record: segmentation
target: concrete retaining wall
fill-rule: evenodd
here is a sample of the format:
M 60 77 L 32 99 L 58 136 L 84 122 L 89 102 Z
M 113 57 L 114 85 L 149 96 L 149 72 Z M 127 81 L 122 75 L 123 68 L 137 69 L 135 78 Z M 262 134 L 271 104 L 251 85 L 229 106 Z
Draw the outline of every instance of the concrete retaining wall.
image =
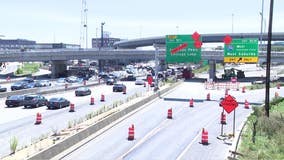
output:
M 175 87 L 181 83 L 176 83 L 176 84 L 157 92 L 154 94 L 120 111 L 116 113 L 111 115 L 104 119 L 91 126 L 64 140 L 36 154 L 29 158 L 29 160 L 50 159 L 59 154 L 70 147 L 81 141 L 91 135 L 110 124 L 120 118 L 131 112 L 136 109 L 153 100 L 163 94 L 167 92 Z

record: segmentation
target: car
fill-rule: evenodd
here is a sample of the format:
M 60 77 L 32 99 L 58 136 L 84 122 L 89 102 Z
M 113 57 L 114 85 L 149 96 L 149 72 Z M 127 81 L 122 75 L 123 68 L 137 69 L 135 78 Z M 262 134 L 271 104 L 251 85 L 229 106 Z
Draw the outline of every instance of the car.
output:
M 24 97 L 26 96 L 22 95 L 10 95 L 12 96 L 8 96 L 6 99 L 5 103 L 7 107 L 13 107 L 22 106 L 24 101 Z
M 66 82 L 66 78 L 58 78 L 55 83 L 55 86 L 64 86 Z
M 109 78 L 106 80 L 106 84 L 108 85 L 112 85 L 117 81 L 113 78 Z
M 47 108 L 50 109 L 59 109 L 63 107 L 68 107 L 70 105 L 70 101 L 66 99 L 63 97 L 52 97 L 54 98 L 50 98 L 47 103 Z
M 0 86 L 0 92 L 6 92 L 7 90 L 7 88 L 5 87 Z
M 28 83 L 24 81 L 21 81 L 17 82 L 11 85 L 11 89 L 12 91 L 17 90 L 24 89 L 28 88 Z
M 40 81 L 35 81 L 35 87 L 42 87 L 51 86 L 51 82 L 48 80 L 38 80 Z
M 135 85 L 142 85 L 146 82 L 142 79 L 137 79 L 136 78 Z
M 26 78 L 21 81 L 25 82 L 30 83 L 34 82 L 34 79 L 29 77 Z
M 91 94 L 91 90 L 89 88 L 85 87 L 80 87 L 75 90 L 75 95 L 78 96 L 83 96 L 90 95 Z
M 66 82 L 71 83 L 80 83 L 84 80 L 81 78 L 80 78 L 73 76 L 68 77 L 66 78 Z
M 126 87 L 124 84 L 114 84 L 113 88 L 113 92 L 124 92 L 122 91 L 127 88 Z
M 30 82 L 32 83 L 27 83 L 26 89 L 27 88 L 35 88 L 36 86 L 36 82 Z
M 46 105 L 48 101 L 44 96 L 40 95 L 25 95 L 23 103 L 24 107 L 24 108 L 33 107 L 37 107 L 44 106 Z

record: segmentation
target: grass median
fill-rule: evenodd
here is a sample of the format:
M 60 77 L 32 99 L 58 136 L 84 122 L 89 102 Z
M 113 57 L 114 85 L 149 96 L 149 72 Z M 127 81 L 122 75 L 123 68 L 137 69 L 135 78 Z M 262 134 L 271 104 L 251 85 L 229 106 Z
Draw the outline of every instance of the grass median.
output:
M 265 116 L 264 107 L 253 107 L 254 111 L 252 115 L 248 119 L 247 126 L 245 130 L 242 134 L 240 147 L 237 151 L 243 155 L 238 158 L 243 160 L 260 159 L 273 159 L 277 160 L 284 159 L 284 116 L 283 118 L 284 110 L 284 97 L 279 97 L 273 99 L 270 103 L 270 114 L 269 118 Z

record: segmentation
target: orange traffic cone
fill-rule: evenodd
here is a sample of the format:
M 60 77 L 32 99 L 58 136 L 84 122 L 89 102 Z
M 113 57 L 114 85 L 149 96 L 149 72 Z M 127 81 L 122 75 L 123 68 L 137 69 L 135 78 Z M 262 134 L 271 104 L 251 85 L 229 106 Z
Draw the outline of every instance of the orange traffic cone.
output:
M 203 127 L 202 132 L 201 143 L 204 145 L 208 145 L 209 144 L 208 141 L 208 131 L 206 131 Z
M 172 119 L 172 108 L 170 108 L 169 110 L 168 108 L 168 113 L 167 117 L 168 119 Z
M 226 116 L 224 112 L 222 112 L 221 115 L 221 124 L 226 124 Z
M 73 103 L 70 103 L 70 107 L 69 112 L 75 112 L 74 105 Z
M 100 99 L 101 102 L 105 101 L 105 97 L 104 94 L 101 94 L 101 101 Z
M 249 103 L 246 99 L 244 104 L 245 106 L 244 105 L 245 109 L 249 109 Z
M 134 125 L 131 126 L 133 127 L 129 127 L 128 134 L 128 140 L 134 140 Z
M 68 87 L 68 84 L 66 82 L 65 84 L 65 89 L 69 88 Z
M 246 93 L 245 92 L 246 87 L 244 85 L 242 88 L 242 93 Z
M 42 120 L 42 117 L 40 113 L 37 113 L 36 116 L 36 122 L 35 123 L 36 125 L 41 124 Z
M 280 89 L 280 83 L 277 83 L 277 89 Z
M 123 88 L 123 94 L 126 94 L 126 88 Z
M 189 100 L 191 101 L 189 103 L 191 104 L 188 106 L 193 107 L 194 107 L 193 102 L 194 102 L 193 98 Z
M 210 101 L 210 93 L 208 93 L 207 96 L 207 101 Z
M 90 100 L 90 105 L 94 105 L 94 100 L 95 102 L 93 95 Z

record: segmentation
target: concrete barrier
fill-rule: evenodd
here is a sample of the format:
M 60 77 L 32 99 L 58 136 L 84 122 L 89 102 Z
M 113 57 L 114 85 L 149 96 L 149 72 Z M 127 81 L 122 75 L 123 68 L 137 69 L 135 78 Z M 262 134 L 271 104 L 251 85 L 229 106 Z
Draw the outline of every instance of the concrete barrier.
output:
M 149 102 L 153 100 L 163 94 L 167 92 L 175 87 L 181 83 L 176 83 L 176 84 L 157 92 L 154 94 L 128 107 L 101 120 L 93 125 L 92 125 L 72 136 L 38 153 L 30 157 L 29 160 L 50 159 L 54 157 L 62 152 L 67 149 L 81 141 L 103 128 L 122 117 Z
M 4 98 L 12 95 L 31 94 L 41 94 L 41 95 L 53 93 L 61 92 L 75 89 L 79 87 L 82 87 L 85 85 L 81 84 L 79 85 L 70 85 L 66 90 L 64 86 L 58 87 L 47 87 L 49 88 L 44 87 L 40 87 L 28 89 L 17 90 L 9 92 L 1 92 L 0 94 L 0 98 Z M 101 84 L 105 84 L 105 82 L 101 82 L 100 84 L 96 82 L 92 83 L 90 83 L 86 85 L 85 86 L 87 87 L 100 85 Z
M 30 88 L 32 89 L 27 89 L 17 90 L 9 92 L 4 92 L 0 93 L 0 98 L 4 98 L 12 95 L 17 95 L 26 94 L 30 94 L 37 93 L 39 90 L 39 88 Z

